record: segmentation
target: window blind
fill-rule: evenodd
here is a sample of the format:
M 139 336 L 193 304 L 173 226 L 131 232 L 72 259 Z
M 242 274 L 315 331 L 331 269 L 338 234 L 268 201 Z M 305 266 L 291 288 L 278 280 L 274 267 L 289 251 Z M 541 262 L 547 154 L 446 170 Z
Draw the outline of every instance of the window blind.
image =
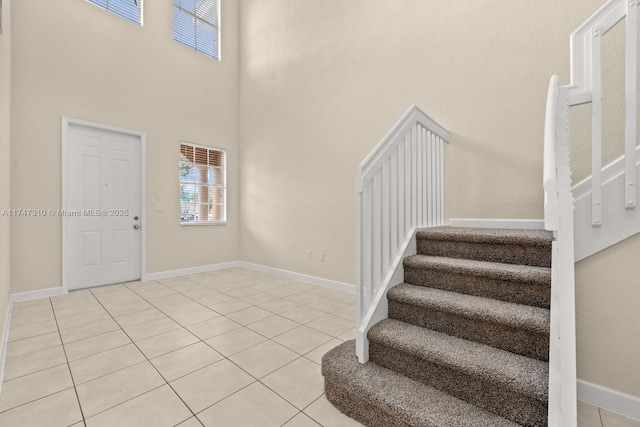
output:
M 219 0 L 174 0 L 174 20 L 173 39 L 189 47 L 216 59 L 219 59 Z
M 88 0 L 89 2 L 112 12 L 138 24 L 142 25 L 142 8 L 143 0 Z

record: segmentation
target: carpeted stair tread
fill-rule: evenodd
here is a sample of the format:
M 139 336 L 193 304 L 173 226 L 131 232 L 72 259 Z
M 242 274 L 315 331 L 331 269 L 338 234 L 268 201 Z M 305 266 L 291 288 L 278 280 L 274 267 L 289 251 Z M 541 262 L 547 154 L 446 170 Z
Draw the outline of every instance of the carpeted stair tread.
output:
M 542 230 L 485 229 L 443 226 L 424 229 L 416 232 L 417 249 L 418 254 L 480 260 L 494 262 L 551 267 L 551 255 L 552 233 Z
M 433 240 L 451 240 L 460 242 L 477 243 L 490 243 L 513 244 L 532 246 L 551 247 L 552 237 L 552 233 L 548 231 L 542 230 L 502 229 L 459 227 L 441 226 L 443 227 L 434 227 L 422 230 L 418 230 L 416 234 L 416 238 L 425 238 Z
M 389 291 L 387 296 L 389 300 L 450 313 L 465 317 L 504 325 L 519 329 L 524 329 L 534 332 L 548 334 L 549 330 L 549 310 L 544 308 L 512 303 L 498 300 L 421 286 L 403 283 L 394 287 Z
M 417 326 L 392 319 L 386 319 L 373 326 L 368 333 L 369 341 L 386 348 L 390 348 L 437 365 L 464 373 L 473 377 L 482 378 L 501 388 L 541 401 L 548 400 L 548 363 L 512 353 L 489 346 L 444 334 Z M 375 362 L 374 355 L 370 354 L 371 360 Z
M 433 388 L 372 363 L 360 364 L 355 356 L 355 342 L 351 340 L 344 343 L 325 354 L 322 360 L 322 373 L 325 378 L 325 386 L 327 398 L 344 413 L 370 427 L 518 427 L 519 425 Z
M 523 283 L 532 283 L 550 286 L 551 274 L 551 268 L 544 267 L 502 263 L 445 257 L 422 255 L 417 254 L 405 257 L 403 261 L 404 268 L 410 268 L 433 269 L 449 272 L 462 273 L 479 277 L 488 277 L 508 281 Z
M 405 283 L 441 289 L 465 294 L 485 297 L 514 303 L 546 308 L 550 307 L 551 272 L 549 267 L 544 267 L 456 258 L 441 256 L 422 255 L 418 254 L 405 257 L 403 261 Z
M 433 288 L 406 284 L 401 284 L 391 289 L 387 294 L 388 304 L 388 317 L 411 324 L 468 340 L 491 346 L 514 353 L 548 362 L 549 348 L 549 309 L 520 304 Z

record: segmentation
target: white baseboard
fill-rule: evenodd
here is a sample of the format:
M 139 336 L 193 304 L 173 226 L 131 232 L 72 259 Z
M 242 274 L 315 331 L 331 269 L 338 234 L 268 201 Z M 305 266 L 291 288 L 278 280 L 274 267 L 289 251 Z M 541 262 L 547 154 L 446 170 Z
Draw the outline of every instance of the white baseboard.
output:
M 520 229 L 540 230 L 544 230 L 544 220 L 532 219 L 492 219 L 470 218 L 452 218 L 448 221 L 450 226 L 459 227 L 484 228 Z
M 331 280 L 294 272 L 241 261 L 239 266 L 257 271 L 301 281 L 321 286 L 340 290 L 355 293 L 355 286 L 345 283 Z
M 577 397 L 581 400 L 612 412 L 617 413 L 626 417 L 640 421 L 640 398 L 633 396 L 584 381 L 577 380 Z
M 228 262 L 181 269 L 152 273 L 147 273 L 142 276 L 142 281 L 164 279 L 181 276 L 202 273 L 241 266 L 239 261 L 231 261 L 233 262 Z
M 51 288 L 48 288 L 30 291 L 15 293 L 10 295 L 10 303 L 29 300 L 37 299 L 59 295 L 67 293 L 63 291 L 62 287 L 55 287 Z
M 228 262 L 201 266 L 153 273 L 144 274 L 141 280 L 156 280 L 188 275 L 231 268 L 241 267 L 302 281 L 326 287 L 333 288 L 350 292 L 355 292 L 355 288 L 353 285 L 312 276 L 241 261 Z M 62 287 L 57 287 L 17 293 L 10 295 L 10 303 L 36 299 L 64 294 Z
M 242 261 L 229 262 L 168 271 L 144 274 L 141 280 L 156 280 L 201 273 L 231 268 L 245 268 L 278 276 L 302 281 L 321 286 L 345 291 L 355 293 L 355 287 L 349 284 L 304 274 Z

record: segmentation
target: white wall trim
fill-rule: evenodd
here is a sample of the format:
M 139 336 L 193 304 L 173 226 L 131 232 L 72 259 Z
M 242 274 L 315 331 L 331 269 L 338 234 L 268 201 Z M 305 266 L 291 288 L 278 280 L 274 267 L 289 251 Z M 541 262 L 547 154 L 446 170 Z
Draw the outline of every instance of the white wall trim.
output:
M 245 268 L 270 274 L 302 281 L 325 287 L 337 289 L 349 292 L 355 292 L 355 288 L 353 285 L 309 275 L 289 271 L 242 261 L 231 261 L 222 263 L 152 273 L 143 274 L 141 280 L 143 281 L 158 280 L 231 268 Z M 69 293 L 61 287 L 56 287 L 11 294 L 9 298 L 10 304 L 14 302 L 37 299 Z
M 577 380 L 577 397 L 581 400 L 599 407 L 624 416 L 630 418 L 640 421 L 640 398 L 584 381 Z
M 540 230 L 544 230 L 544 220 L 532 219 L 492 219 L 470 218 L 452 218 L 448 221 L 450 226 L 459 227 L 484 228 L 520 229 Z
M 21 301 L 31 300 L 49 297 L 69 293 L 61 287 L 51 287 L 53 288 L 48 288 L 30 291 L 15 293 L 10 295 L 10 303 Z
M 309 275 L 289 271 L 261 265 L 242 261 L 233 261 L 222 263 L 188 268 L 154 273 L 144 274 L 141 280 L 157 280 L 206 272 L 239 267 L 274 275 L 302 281 L 321 286 L 345 291 L 355 293 L 355 288 L 353 285 Z
M 274 275 L 310 283 L 321 286 L 340 290 L 355 293 L 355 286 L 350 284 L 331 280 L 309 275 L 289 271 L 265 266 L 242 261 L 239 262 L 239 267 L 246 268 Z
M 187 268 L 153 273 L 146 273 L 142 275 L 142 281 L 165 279 L 175 277 L 201 273 L 218 270 L 239 267 L 241 263 L 238 261 L 229 262 L 207 265 Z

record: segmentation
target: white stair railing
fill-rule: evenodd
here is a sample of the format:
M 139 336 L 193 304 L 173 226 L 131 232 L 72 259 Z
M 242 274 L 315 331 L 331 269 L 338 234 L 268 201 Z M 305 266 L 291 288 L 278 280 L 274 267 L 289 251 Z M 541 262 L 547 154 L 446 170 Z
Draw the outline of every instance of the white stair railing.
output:
M 636 136 L 637 68 L 637 14 L 638 0 L 609 0 L 571 35 L 571 85 L 559 86 L 557 75 L 551 78 L 547 103 L 545 130 L 544 158 L 545 228 L 554 232 L 552 263 L 550 368 L 549 391 L 549 426 L 575 427 L 577 423 L 575 299 L 574 262 L 640 232 L 640 218 L 635 209 L 637 201 L 638 151 Z M 625 156 L 604 167 L 602 163 L 603 140 L 602 65 L 602 37 L 623 19 L 626 23 L 625 102 Z M 569 107 L 592 102 L 592 175 L 571 189 Z
M 553 76 L 550 83 L 545 123 L 544 159 L 545 228 L 554 233 L 554 240 L 552 244 L 552 269 L 549 370 L 549 427 L 576 427 L 577 417 L 575 307 L 573 195 L 571 191 L 570 146 L 568 123 L 568 90 L 558 85 L 558 76 Z
M 357 357 L 362 364 L 368 362 L 368 346 L 367 333 L 371 326 L 388 317 L 386 294 L 389 289 L 402 281 L 402 260 L 405 254 L 415 250 L 415 229 L 444 224 L 444 145 L 449 139 L 449 132 L 414 105 L 408 110 L 360 165 L 356 181 L 356 343 Z
M 638 161 L 636 128 L 637 116 L 637 42 L 638 0 L 609 0 L 571 35 L 571 83 L 567 87 L 570 106 L 591 103 L 591 155 L 592 161 L 591 176 L 574 187 L 576 213 L 575 217 L 576 261 L 583 259 L 640 231 L 640 218 L 636 210 L 638 195 Z M 603 95 L 602 39 L 611 29 L 623 23 L 625 27 L 624 99 L 625 111 L 624 154 L 620 159 L 605 166 L 602 160 L 603 147 L 606 143 L 603 133 Z

